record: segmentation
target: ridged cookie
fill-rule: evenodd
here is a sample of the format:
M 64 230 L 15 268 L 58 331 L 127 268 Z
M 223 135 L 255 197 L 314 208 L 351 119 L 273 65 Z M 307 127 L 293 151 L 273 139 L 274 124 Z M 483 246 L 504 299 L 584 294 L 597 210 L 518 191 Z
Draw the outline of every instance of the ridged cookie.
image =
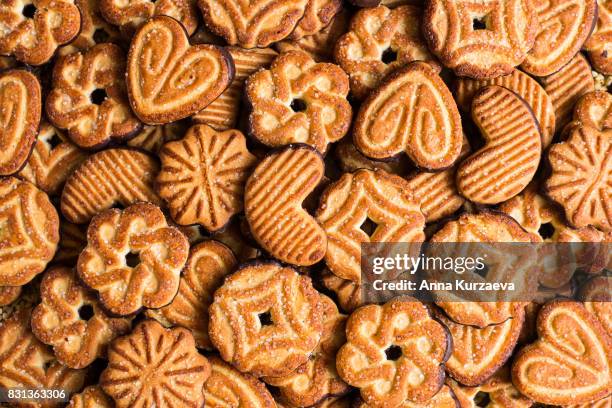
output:
M 87 222 L 96 214 L 115 205 L 127 206 L 138 201 L 145 201 L 160 205 L 161 201 L 153 189 L 154 178 L 160 168 L 154 158 L 145 153 L 134 150 L 122 148 L 104 150 L 92 155 L 79 166 L 67 180 L 62 192 L 61 203 L 61 211 L 68 221 L 79 224 Z

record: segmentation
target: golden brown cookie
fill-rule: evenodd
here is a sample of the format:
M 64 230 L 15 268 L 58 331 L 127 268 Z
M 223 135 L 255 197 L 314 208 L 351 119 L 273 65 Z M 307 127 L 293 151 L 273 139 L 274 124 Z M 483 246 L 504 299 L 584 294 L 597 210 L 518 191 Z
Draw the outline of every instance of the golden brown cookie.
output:
M 192 116 L 193 120 L 198 123 L 205 123 L 219 131 L 237 128 L 243 94 L 243 89 L 246 79 L 252 74 L 261 69 L 267 69 L 273 61 L 278 55 L 273 49 L 267 48 L 244 49 L 239 47 L 231 46 L 225 49 L 231 55 L 235 68 L 235 74 L 233 79 L 225 91 L 205 108 Z
M 589 36 L 595 24 L 597 17 L 597 0 L 534 0 L 533 5 L 536 11 L 539 24 L 535 42 L 521 66 L 523 70 L 530 74 L 538 76 L 544 76 L 552 74 L 558 71 L 568 63 L 579 51 Z
M 612 339 L 593 315 L 589 313 L 580 302 L 559 299 L 547 303 L 540 311 L 537 322 L 538 341 L 522 349 L 515 358 L 512 368 L 512 382 L 521 393 L 538 402 L 557 405 L 579 404 L 599 400 L 612 392 Z
M 66 408 L 114 408 L 114 404 L 111 398 L 105 394 L 99 385 L 92 386 L 89 386 L 79 393 L 72 396 Z
M 245 262 L 256 258 L 261 255 L 261 251 L 256 246 L 249 234 L 242 231 L 241 224 L 245 224 L 244 218 L 240 218 L 230 222 L 225 228 L 210 235 L 212 238 L 228 246 L 235 255 L 239 262 Z
M 138 325 L 131 334 L 117 339 L 109 346 L 108 356 L 109 364 L 100 377 L 100 387 L 114 400 L 116 408 L 141 408 L 157 406 L 171 408 L 187 407 L 200 408 L 204 402 L 202 388 L 211 371 L 210 364 L 206 358 L 198 353 L 193 336 L 189 331 L 183 328 L 166 329 L 156 321 L 146 320 Z
M 490 378 L 496 371 L 508 361 L 517 343 L 524 321 L 525 314 L 522 310 L 513 317 L 502 323 L 481 328 L 456 323 L 440 312 L 433 315 L 448 328 L 453 340 L 453 350 L 451 356 L 445 364 L 448 374 L 463 385 L 472 386 L 480 385 Z
M 154 178 L 160 167 L 154 158 L 145 153 L 134 150 L 122 148 L 104 150 L 92 155 L 79 166 L 67 180 L 62 192 L 61 203 L 61 212 L 67 220 L 73 223 L 86 223 L 96 214 L 115 205 L 127 206 L 138 201 L 147 201 L 159 205 L 161 201 L 153 189 Z
M 188 121 L 178 121 L 167 124 L 155 126 L 144 126 L 143 130 L 135 137 L 128 141 L 127 145 L 153 153 L 158 154 L 161 148 L 165 143 L 179 139 L 184 136 L 189 127 Z
M 24 308 L 17 311 L 0 325 L 0 372 L 0 385 L 3 389 L 20 388 L 34 389 L 39 388 L 64 390 L 67 395 L 77 392 L 82 388 L 86 374 L 84 370 L 77 370 L 69 368 L 58 362 L 48 346 L 39 341 L 32 333 L 30 329 L 30 320 L 31 308 Z M 63 406 L 61 400 L 25 401 L 13 400 L 19 406 L 34 408 L 47 408 Z
M 612 75 L 612 2 L 609 0 L 597 0 L 597 21 L 594 29 L 590 36 L 584 44 L 584 48 L 588 53 L 589 59 L 595 70 L 604 75 Z
M 478 79 L 485 79 L 510 74 L 513 68 L 522 62 L 533 45 L 538 25 L 536 11 L 531 1 L 525 0 L 516 0 L 508 1 L 498 0 L 482 3 L 476 3 L 465 0 L 434 0 L 427 2 L 423 19 L 423 32 L 430 49 L 446 67 L 453 69 L 458 76 L 465 76 Z
M 67 139 L 62 133 L 47 122 L 42 122 L 34 147 L 23 169 L 18 172 L 17 176 L 34 184 L 39 188 L 48 194 L 55 195 L 59 191 L 70 174 L 87 158 L 87 154 L 70 142 Z
M 288 37 L 293 31 L 304 15 L 308 2 L 313 0 L 262 0 L 255 2 L 243 2 L 239 0 L 198 0 L 198 5 L 202 12 L 207 27 L 215 34 L 222 37 L 231 45 L 238 45 L 244 48 L 267 47 L 272 43 Z
M 420 29 L 422 17 L 422 10 L 421 6 L 407 5 L 392 9 L 383 6 L 361 9 L 352 17 L 349 29 L 338 41 L 335 46 L 334 57 L 336 61 L 349 75 L 352 95 L 359 99 L 363 99 L 374 89 L 378 86 L 386 75 L 410 62 L 417 61 L 425 61 L 431 64 L 432 68 L 439 72 L 440 67 L 437 61 L 429 51 L 423 38 Z
M 35 142 L 41 115 L 41 89 L 38 79 L 28 71 L 15 69 L 0 73 L 0 106 L 2 106 L 2 114 L 0 118 L 0 175 L 8 175 L 16 173 L 22 168 L 29 156 Z
M 44 343 L 52 346 L 58 361 L 72 368 L 83 368 L 93 363 L 95 359 L 106 355 L 106 347 L 114 338 L 131 330 L 130 319 L 109 317 L 101 308 L 94 293 L 83 287 L 78 281 L 75 273 L 68 267 L 53 267 L 48 270 L 43 277 L 40 290 L 41 294 L 41 303 L 35 307 L 32 313 L 31 324 L 34 335 Z
M 409 160 L 406 155 L 401 155 L 394 158 L 392 160 L 380 161 L 370 159 L 362 154 L 355 146 L 350 137 L 346 137 L 337 144 L 335 150 L 335 154 L 340 170 L 344 172 L 353 172 L 362 169 L 376 170 L 381 169 L 389 173 L 400 175 L 406 174 L 411 167 Z
M 425 217 L 426 223 L 434 222 L 451 215 L 461 208 L 466 200 L 458 193 L 455 182 L 457 166 L 456 165 L 448 169 L 437 172 L 420 171 L 412 174 L 407 177 L 408 183 L 413 194 L 417 198 L 420 203 L 421 211 Z M 467 138 L 464 137 L 462 148 L 459 159 L 461 159 L 469 154 L 470 148 Z
M 354 143 L 359 151 L 370 158 L 379 159 L 387 159 L 404 152 L 418 167 L 431 170 L 441 170 L 449 167 L 458 159 L 462 145 L 462 129 L 460 116 L 452 95 L 438 74 L 427 63 L 415 62 L 390 74 L 368 97 L 361 105 L 355 120 L 353 130 Z
M 458 404 L 460 408 L 477 408 L 481 407 L 488 408 L 528 408 L 533 405 L 533 401 L 519 393 L 511 382 L 509 366 L 504 366 L 497 371 L 494 376 L 481 385 L 472 387 L 463 386 L 452 380 L 447 381 L 457 399 Z
M 275 43 L 275 49 L 280 52 L 299 51 L 303 51 L 309 54 L 316 62 L 328 62 L 333 61 L 333 48 L 329 44 L 336 44 L 340 37 L 347 31 L 350 17 L 350 12 L 345 8 L 337 13 L 326 27 L 316 33 L 294 40 L 288 39 Z
M 107 22 L 102 16 L 100 10 L 101 0 L 73 0 L 78 8 L 81 15 L 81 29 L 78 36 L 68 44 L 58 49 L 60 55 L 65 55 L 79 51 L 83 51 L 97 44 L 109 42 L 116 42 L 120 40 L 120 35 L 118 30 L 112 25 Z
M 580 300 L 584 303 L 585 308 L 597 318 L 607 333 L 612 333 L 612 277 L 602 275 L 590 279 L 581 287 L 579 295 Z
M 574 106 L 573 115 L 573 120 L 576 121 L 585 126 L 594 127 L 599 130 L 612 129 L 612 94 L 604 91 L 597 91 L 587 93 L 580 97 Z
M 548 158 L 551 168 L 551 173 L 545 184 L 547 195 L 564 208 L 566 217 L 570 224 L 577 228 L 585 227 L 590 225 L 605 232 L 612 231 L 612 128 L 601 131 L 591 127 L 579 126 L 572 129 L 567 140 L 561 143 L 553 144 L 548 153 Z
M 514 69 L 510 74 L 486 80 L 478 80 L 467 78 L 458 78 L 455 82 L 455 91 L 454 95 L 460 109 L 466 112 L 470 111 L 473 99 L 478 90 L 487 85 L 498 85 L 507 88 L 521 97 L 529 106 L 538 122 L 542 138 L 542 147 L 547 147 L 551 142 L 555 132 L 555 110 L 553 106 L 552 99 L 537 81 L 528 75 L 521 71 Z
M 421 403 L 415 403 L 407 400 L 399 404 L 397 408 L 463 408 L 459 403 L 450 387 L 448 385 L 444 384 L 440 390 L 432 398 L 425 402 Z M 353 408 L 369 408 L 371 407 L 362 400 L 360 398 L 359 401 L 350 406 Z
M 449 221 L 429 239 L 431 243 L 446 243 L 446 245 L 432 246 L 439 251 L 431 255 L 444 256 L 459 256 L 453 251 L 469 248 L 461 243 L 473 242 L 510 243 L 514 242 L 525 243 L 532 242 L 531 237 L 515 220 L 504 214 L 491 212 L 471 213 L 462 214 L 457 220 Z M 458 296 L 459 301 L 448 301 L 446 296 L 461 295 L 460 291 L 452 291 L 436 302 L 452 320 L 458 323 L 482 328 L 492 324 L 499 324 L 522 312 L 524 306 L 523 302 L 499 301 L 493 301 L 495 294 L 490 294 L 485 301 L 480 302 L 472 301 L 465 301 L 464 297 Z M 495 277 L 481 276 L 476 272 L 464 273 L 461 278 L 467 281 L 475 281 L 482 282 L 484 277 L 486 281 L 501 282 L 514 282 L 518 284 L 519 280 L 515 278 L 515 274 L 525 274 L 525 288 L 518 288 L 514 290 L 531 290 L 533 285 L 537 283 L 537 275 L 532 271 L 523 269 L 523 258 L 515 259 L 501 257 L 498 261 L 492 257 L 493 252 L 489 249 L 486 253 L 495 273 Z M 527 246 L 520 246 L 523 257 L 530 255 L 535 256 L 535 247 L 530 254 Z M 432 279 L 441 277 L 434 273 Z M 507 251 L 511 248 L 507 246 L 503 249 Z
M 423 231 L 425 220 L 416 197 L 413 196 L 408 183 L 399 176 L 389 174 L 381 170 L 374 171 L 362 169 L 352 173 L 346 173 L 336 182 L 327 187 L 320 199 L 320 204 L 316 214 L 317 221 L 321 224 L 327 235 L 328 242 L 325 260 L 328 267 L 338 277 L 360 283 L 361 279 L 361 244 L 371 242 L 396 242 L 415 243 L 418 247 L 425 238 Z
M 22 292 L 22 286 L 0 286 L 0 306 L 4 306 L 8 305 L 12 303 L 19 298 Z
M 100 10 L 104 18 L 112 24 L 119 26 L 121 30 L 126 36 L 130 36 L 151 17 L 156 16 L 163 15 L 171 17 L 178 21 L 183 27 L 188 35 L 192 35 L 196 30 L 198 24 L 198 20 L 195 0 L 132 0 L 128 1 L 114 0 L 100 0 Z
M 349 89 L 348 77 L 339 66 L 329 63 L 317 63 L 306 53 L 299 51 L 293 51 L 282 54 L 274 60 L 269 70 L 261 70 L 248 78 L 245 84 L 245 94 L 251 110 L 249 117 L 249 134 L 267 146 L 276 147 L 292 143 L 305 143 L 314 147 L 322 153 L 326 151 L 328 143 L 340 140 L 347 132 L 350 124 L 352 111 L 350 104 L 346 99 Z
M 0 3 L 0 21 L 3 28 L 0 32 L 0 54 L 14 56 L 20 61 L 30 65 L 40 65 L 50 61 L 59 45 L 69 43 L 79 32 L 81 24 L 81 17 L 79 11 L 73 0 L 7 0 Z
M 312 286 L 310 278 L 299 274 L 292 268 L 282 266 L 274 262 L 264 262 L 260 261 L 244 266 L 227 278 L 222 286 L 215 293 L 213 302 L 209 309 L 210 316 L 209 335 L 214 346 L 219 350 L 221 357 L 242 372 L 246 372 L 258 376 L 278 376 L 287 375 L 306 362 L 321 338 L 323 327 L 323 310 L 319 294 Z
M 195 125 L 189 129 L 182 140 L 166 143 L 159 153 L 161 168 L 156 179 L 156 189 L 161 198 L 166 202 L 174 221 L 181 225 L 200 224 L 210 231 L 218 230 L 227 224 L 231 216 L 242 211 L 243 205 L 244 185 L 249 174 L 257 159 L 247 150 L 245 137 L 239 130 L 230 130 L 219 132 L 206 125 Z
M 609 396 L 600 400 L 589 403 L 582 404 L 578 405 L 573 405 L 565 407 L 568 408 L 612 408 L 612 395 Z
M 208 333 L 208 308 L 212 302 L 214 291 L 222 285 L 224 278 L 233 272 L 237 265 L 237 261 L 231 250 L 222 243 L 212 240 L 206 240 L 192 247 L 180 280 L 178 293 L 170 304 L 159 309 L 146 310 L 147 316 L 156 319 L 166 327 L 175 326 L 185 327 L 191 331 L 199 348 L 212 349 Z
M 344 333 L 346 320 L 346 316 L 340 313 L 332 300 L 326 296 L 322 295 L 321 300 L 323 311 L 323 330 L 320 342 L 311 355 L 307 362 L 288 375 L 275 377 L 263 377 L 265 382 L 278 388 L 282 399 L 292 405 L 299 407 L 308 407 L 318 404 L 328 398 L 343 395 L 349 392 L 350 388 L 338 375 L 336 368 L 336 352 L 346 340 Z
M 321 277 L 322 283 L 328 290 L 334 293 L 338 303 L 342 309 L 348 313 L 350 313 L 364 304 L 361 293 L 361 286 L 353 281 L 340 278 L 327 269 L 325 269 Z
M 168 225 L 164 216 L 159 208 L 149 203 L 136 203 L 123 210 L 109 209 L 95 216 L 88 227 L 87 236 L 87 245 L 79 257 L 77 267 L 79 277 L 85 285 L 97 291 L 101 302 L 106 309 L 115 314 L 128 315 L 139 311 L 142 307 L 159 308 L 170 303 L 178 292 L 180 275 L 188 256 L 189 245 L 186 237 L 176 228 Z
M 587 93 L 595 90 L 594 85 L 594 81 L 588 61 L 580 54 L 578 54 L 562 68 L 556 72 L 550 75 L 540 79 L 544 89 L 550 97 L 555 111 L 555 117 L 556 131 L 561 130 L 571 118 L 573 107 L 581 96 Z
M 52 88 L 46 100 L 46 112 L 51 123 L 58 128 L 67 129 L 69 138 L 80 147 L 92 149 L 102 147 L 110 142 L 118 142 L 136 134 L 143 127 L 129 108 L 126 92 L 124 75 L 126 66 L 124 53 L 119 46 L 108 43 L 96 45 L 88 50 L 71 54 L 61 57 L 54 66 Z
M 60 237 L 57 250 L 53 260 L 56 262 L 68 265 L 75 265 L 80 253 L 87 243 L 87 238 L 86 236 L 87 224 L 74 224 L 69 222 L 64 219 L 60 219 L 60 224 L 59 233 Z
M 434 396 L 442 387 L 444 379 L 443 365 L 452 347 L 450 337 L 443 325 L 431 318 L 425 306 L 412 297 L 393 300 L 383 305 L 367 305 L 358 309 L 349 316 L 346 329 L 347 341 L 339 350 L 336 363 L 339 374 L 349 384 L 360 389 L 361 396 L 368 405 L 380 407 L 391 407 L 400 405 L 405 400 L 420 403 L 425 402 Z
M 324 161 L 318 152 L 306 145 L 292 145 L 282 150 L 276 151 L 262 160 L 253 171 L 246 184 L 244 198 L 245 215 L 253 237 L 266 251 L 279 260 L 296 265 L 307 266 L 315 264 L 324 257 L 327 246 L 327 238 L 325 232 L 313 217 L 308 214 L 302 206 L 303 201 L 316 188 L 324 173 Z
M 306 36 L 315 35 L 330 24 L 333 18 L 342 8 L 342 0 L 308 0 L 304 10 L 304 14 L 295 28 L 287 38 L 290 40 L 298 40 Z
M 247 408 L 275 408 L 276 404 L 272 396 L 263 383 L 254 376 L 240 372 L 219 358 L 214 356 L 209 358 L 211 366 L 211 374 L 204 386 L 203 390 L 205 402 L 204 408 L 223 408 L 235 406 Z
M 0 286 L 20 286 L 29 282 L 38 274 L 42 272 L 54 256 L 59 240 L 59 218 L 56 210 L 50 201 L 47 195 L 28 182 L 22 181 L 12 177 L 0 178 L 0 243 Z
M 188 117 L 206 107 L 222 93 L 231 82 L 234 75 L 234 67 L 231 56 L 221 47 L 202 44 L 190 46 L 188 37 L 182 25 L 171 17 L 157 16 L 150 19 L 139 28 L 132 40 L 128 56 L 127 71 L 127 88 L 131 106 L 137 116 L 146 124 L 164 124 Z
M 486 144 L 459 164 L 456 177 L 458 191 L 466 198 L 479 204 L 495 204 L 505 201 L 521 192 L 533 178 L 540 162 L 542 143 L 538 122 L 528 104 L 516 94 L 505 88 L 495 85 L 491 85 L 480 89 L 473 99 L 472 106 L 472 118 L 478 126 Z

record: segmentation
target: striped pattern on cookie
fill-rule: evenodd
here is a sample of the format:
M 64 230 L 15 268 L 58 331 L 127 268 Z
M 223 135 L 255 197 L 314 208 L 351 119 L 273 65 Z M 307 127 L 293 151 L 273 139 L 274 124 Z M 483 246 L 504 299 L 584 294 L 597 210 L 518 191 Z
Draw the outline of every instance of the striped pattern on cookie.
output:
M 157 204 L 161 202 L 153 188 L 154 178 L 159 168 L 158 164 L 151 156 L 139 151 L 121 148 L 103 150 L 91 156 L 76 169 L 66 182 L 61 197 L 61 212 L 71 222 L 79 224 L 88 222 L 94 215 L 117 204 L 125 206 L 138 201 L 147 201 Z
M 324 163 L 322 157 L 313 149 L 305 145 L 291 145 L 281 151 L 277 151 L 264 159 L 255 169 L 248 180 L 245 190 L 245 213 L 251 232 L 260 245 L 277 259 L 296 265 L 311 265 L 322 259 L 325 254 L 327 243 L 326 234 L 316 221 L 302 207 L 302 202 L 314 189 L 322 178 L 324 173 Z
M 457 188 L 462 195 L 473 202 L 484 204 L 494 204 L 502 202 L 521 192 L 532 179 L 539 165 L 542 148 L 538 123 L 526 102 L 513 92 L 500 86 L 492 85 L 481 89 L 475 97 L 472 104 L 472 117 L 480 129 L 486 145 L 471 155 L 460 164 L 457 173 Z

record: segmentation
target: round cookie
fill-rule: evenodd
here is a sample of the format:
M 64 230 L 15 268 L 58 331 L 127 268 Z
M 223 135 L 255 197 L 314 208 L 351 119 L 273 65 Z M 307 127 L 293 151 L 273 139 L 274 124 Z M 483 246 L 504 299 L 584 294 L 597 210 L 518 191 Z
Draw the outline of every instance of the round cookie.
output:
M 157 161 L 150 155 L 136 150 L 123 148 L 116 148 L 104 150 L 92 155 L 83 162 L 67 179 L 63 189 L 60 202 L 63 216 L 70 222 L 79 224 L 86 223 L 94 216 L 102 211 L 117 205 L 126 206 L 139 201 L 144 201 L 156 204 L 161 204 L 161 200 L 154 191 L 153 186 L 154 178 L 159 168 Z
M 597 0 L 597 21 L 594 29 L 590 36 L 584 44 L 584 48 L 588 53 L 589 59 L 595 70 L 604 75 L 612 75 L 612 1 L 608 0 Z
M 366 305 L 353 312 L 348 319 L 346 331 L 347 341 L 338 351 L 336 362 L 339 375 L 349 384 L 360 389 L 361 396 L 368 405 L 377 406 L 398 406 L 404 401 L 423 403 L 430 399 L 441 389 L 444 379 L 444 363 L 449 356 L 452 345 L 449 335 L 443 325 L 431 318 L 426 307 L 415 299 L 408 297 L 400 299 L 395 299 L 383 305 Z
M 308 2 L 313 0 L 262 0 L 255 2 L 243 3 L 239 0 L 220 1 L 216 0 L 197 0 L 207 27 L 215 34 L 222 37 L 231 45 L 238 45 L 243 48 L 266 47 L 273 43 L 289 36 L 304 15 Z
M 66 408 L 114 408 L 114 404 L 111 398 L 103 392 L 99 385 L 92 385 L 94 386 L 89 386 L 79 393 L 72 396 Z
M 334 59 L 349 75 L 352 95 L 359 100 L 363 99 L 378 86 L 384 77 L 393 71 L 411 62 L 418 60 L 428 62 L 434 70 L 439 71 L 440 67 L 436 59 L 428 50 L 420 30 L 422 15 L 422 10 L 420 6 L 406 5 L 393 9 L 381 6 L 359 10 L 352 18 L 349 29 L 336 43 L 334 53 Z
M 300 51 L 292 51 L 282 54 L 274 60 L 269 70 L 261 70 L 248 78 L 245 84 L 245 94 L 250 107 L 249 122 L 249 134 L 262 143 L 271 147 L 277 147 L 292 143 L 306 143 L 324 154 L 329 143 L 337 141 L 343 137 L 349 129 L 352 112 L 351 106 L 346 99 L 349 89 L 348 77 L 339 66 L 329 63 L 316 63 L 307 53 Z
M 20 286 L 29 282 L 38 274 L 42 272 L 55 254 L 59 240 L 59 219 L 56 209 L 49 200 L 48 196 L 30 183 L 11 177 L 0 178 L 0 219 L 4 220 L 0 229 L 0 276 L 0 286 Z
M 114 43 L 120 41 L 120 35 L 117 29 L 106 21 L 101 15 L 100 8 L 102 0 L 73 0 L 78 8 L 81 15 L 81 29 L 77 37 L 68 44 L 59 48 L 58 53 L 61 55 L 65 55 L 80 51 L 84 51 L 89 48 L 97 44 L 112 42 Z
M 476 3 L 466 0 L 430 0 L 426 4 L 423 20 L 423 32 L 430 49 L 446 67 L 453 69 L 457 76 L 465 76 L 478 79 L 486 79 L 508 74 L 525 59 L 534 42 L 538 24 L 536 10 L 530 0 L 513 0 L 507 1 L 499 0 L 483 3 Z
M 16 173 L 24 166 L 35 142 L 41 115 L 41 87 L 37 78 L 32 74 L 24 70 L 11 69 L 0 73 L 0 106 L 2 106 L 2 115 L 0 119 L 0 175 L 4 176 Z
M 545 76 L 555 73 L 567 64 L 580 50 L 583 44 L 589 36 L 595 24 L 597 16 L 597 0 L 535 0 L 532 5 L 536 9 L 539 26 L 534 44 L 521 66 L 524 71 L 535 76 Z
M 202 388 L 211 372 L 210 364 L 206 358 L 198 353 L 193 336 L 189 331 L 183 328 L 166 329 L 157 322 L 148 319 L 138 324 L 131 334 L 114 340 L 109 348 L 108 355 L 109 364 L 100 377 L 100 387 L 114 400 L 116 408 L 142 408 L 155 406 L 173 408 L 185 407 L 200 408 L 205 403 Z
M 282 266 L 274 262 L 255 262 L 242 267 L 238 271 L 226 278 L 224 283 L 215 293 L 213 302 L 209 309 L 210 316 L 209 335 L 214 346 L 219 350 L 221 357 L 240 371 L 258 376 L 278 376 L 287 375 L 306 362 L 320 340 L 323 329 L 323 312 L 319 294 L 312 286 L 310 278 L 301 275 L 291 268 Z
M 0 24 L 3 28 L 0 32 L 0 54 L 13 56 L 20 61 L 29 65 L 41 65 L 48 62 L 53 56 L 58 47 L 69 42 L 78 35 L 81 25 L 81 17 L 79 11 L 73 0 L 28 0 L 24 1 L 3 1 L 0 5 Z
M 106 355 L 106 346 L 116 337 L 131 331 L 130 319 L 110 317 L 101 309 L 94 293 L 81 286 L 72 270 L 66 267 L 52 267 L 45 273 L 41 282 L 41 303 L 35 307 L 32 313 L 31 324 L 34 335 L 44 343 L 53 346 L 54 353 L 60 362 L 72 368 L 83 368 L 89 366 L 95 359 Z
M 481 204 L 495 204 L 505 201 L 521 192 L 533 178 L 540 162 L 542 143 L 538 122 L 526 102 L 516 94 L 505 88 L 495 85 L 491 85 L 480 89 L 472 101 L 472 118 L 479 128 L 485 141 L 485 145 L 460 163 L 456 176 L 458 191 L 470 201 Z
M 256 408 L 274 408 L 277 406 L 272 396 L 263 383 L 253 376 L 248 374 L 242 373 L 231 366 L 218 357 L 213 356 L 209 358 L 211 366 L 211 374 L 204 386 L 203 390 L 205 402 L 204 408 L 219 408 L 233 406 Z
M 118 142 L 134 135 L 141 130 L 142 125 L 132 112 L 128 104 L 124 80 L 125 66 L 125 56 L 123 50 L 117 45 L 105 43 L 96 45 L 86 51 L 73 53 L 59 58 L 53 69 L 52 88 L 46 100 L 46 113 L 51 123 L 57 128 L 66 129 L 69 137 L 78 146 L 89 149 L 101 148 L 110 142 Z
M 131 36 L 143 24 L 150 18 L 154 16 L 163 15 L 171 17 L 181 23 L 189 36 L 195 32 L 198 25 L 198 19 L 195 0 L 132 0 L 128 1 L 114 0 L 98 0 L 100 3 L 100 10 L 104 19 L 112 24 L 119 26 L 125 36 Z
M 524 99 L 531 109 L 539 125 L 542 138 L 542 144 L 543 148 L 547 147 L 552 141 L 555 131 L 555 109 L 553 105 L 553 100 L 537 81 L 528 75 L 518 69 L 514 69 L 510 74 L 486 80 L 479 80 L 468 78 L 458 78 L 455 82 L 454 96 L 460 109 L 466 112 L 470 111 L 475 94 L 483 87 L 489 85 L 498 85 L 507 88 Z
M 464 213 L 456 220 L 449 221 L 429 239 L 434 256 L 460 256 L 454 251 L 469 248 L 462 243 L 474 242 L 493 243 L 532 243 L 531 235 L 524 230 L 514 219 L 504 214 L 492 212 L 473 213 Z M 522 312 L 524 306 L 523 302 L 502 300 L 494 301 L 494 294 L 488 294 L 486 301 L 468 301 L 462 296 L 460 291 L 453 291 L 448 293 L 444 293 L 439 298 L 434 291 L 436 302 L 452 320 L 458 323 L 483 328 L 492 324 L 499 324 Z M 525 266 L 531 266 L 530 260 L 535 257 L 535 249 L 525 246 L 521 246 L 520 252 L 522 256 L 516 259 L 502 257 L 497 261 L 492 257 L 493 253 L 490 248 L 486 253 L 492 266 L 489 271 L 493 276 L 481 276 L 475 271 L 461 275 L 463 280 L 482 282 L 483 280 L 497 282 L 519 282 L 514 275 L 525 276 L 523 287 L 516 287 L 517 296 L 522 289 L 529 294 L 537 282 L 537 275 L 530 270 L 524 270 Z M 445 274 L 427 270 L 428 278 L 433 281 L 444 278 Z M 453 295 L 457 295 L 457 301 L 448 300 L 453 299 Z M 508 251 L 511 247 L 507 246 L 503 248 Z
M 539 312 L 537 322 L 538 340 L 519 351 L 513 362 L 512 371 L 512 382 L 521 393 L 535 401 L 546 404 L 559 405 L 578 404 L 595 401 L 604 397 L 610 393 L 612 386 L 612 340 L 594 316 L 590 314 L 580 302 L 562 299 L 550 301 Z
M 346 315 L 340 314 L 333 300 L 322 294 L 321 301 L 323 308 L 323 330 L 320 342 L 307 362 L 288 375 L 276 377 L 264 377 L 263 380 L 268 384 L 277 387 L 281 395 L 281 399 L 296 407 L 308 407 L 320 404 L 328 398 L 340 396 L 346 394 L 350 391 L 350 387 L 338 377 L 335 358 L 337 351 L 346 340 L 344 333 L 346 320 Z
M 136 203 L 123 210 L 109 209 L 95 216 L 88 227 L 87 236 L 87 245 L 80 255 L 77 264 L 78 275 L 85 285 L 97 291 L 102 305 L 113 314 L 126 315 L 137 313 L 142 307 L 158 308 L 169 304 L 177 293 L 179 286 L 180 274 L 187 259 L 189 247 L 188 239 L 176 228 L 168 225 L 164 216 L 159 208 L 149 203 Z
M 231 250 L 222 243 L 212 240 L 206 240 L 192 247 L 180 280 L 178 293 L 169 305 L 156 309 L 146 310 L 147 316 L 156 319 L 165 326 L 179 326 L 190 329 L 199 348 L 212 349 L 212 345 L 209 338 L 208 331 L 209 322 L 208 309 L 213 300 L 214 291 L 221 286 L 226 276 L 233 272 L 237 265 L 237 261 Z
M 68 395 L 77 392 L 82 388 L 86 374 L 86 370 L 77 370 L 69 368 L 58 362 L 48 346 L 39 341 L 32 333 L 30 329 L 30 322 L 31 308 L 25 307 L 15 312 L 0 325 L 0 364 L 3 368 L 0 374 L 0 386 L 4 389 L 15 389 L 19 388 L 32 389 L 40 388 L 62 390 Z M 34 407 L 58 407 L 62 405 L 60 400 L 45 401 L 44 405 L 16 399 L 8 401 L 19 406 Z
M 127 85 L 129 100 L 134 113 L 146 124 L 164 124 L 188 117 L 206 107 L 222 93 L 232 81 L 234 74 L 234 65 L 231 57 L 223 48 L 212 45 L 201 44 L 190 46 L 188 37 L 182 25 L 171 17 L 157 16 L 151 18 L 138 29 L 131 42 L 127 61 Z
M 34 147 L 31 154 L 22 170 L 20 170 L 17 176 L 32 183 L 48 194 L 53 195 L 59 192 L 64 183 L 69 176 L 87 157 L 87 154 L 70 142 L 67 139 L 60 131 L 46 122 L 42 122 Z
M 453 340 L 453 350 L 450 357 L 445 364 L 446 370 L 448 374 L 463 385 L 474 386 L 482 384 L 497 372 L 509 359 L 517 343 L 525 318 L 524 311 L 520 310 L 516 315 L 502 323 L 481 328 L 457 323 L 453 321 L 440 312 L 433 315 L 448 328 Z
M 399 176 L 389 174 L 381 170 L 374 171 L 362 169 L 352 173 L 346 173 L 336 182 L 327 187 L 321 196 L 316 218 L 327 235 L 328 242 L 325 260 L 328 267 L 338 277 L 358 283 L 361 281 L 361 244 L 369 242 L 400 242 L 411 243 L 418 248 L 425 238 L 423 231 L 425 220 L 418 202 L 412 194 L 408 183 Z
M 256 158 L 247 150 L 245 137 L 240 131 L 234 130 L 219 132 L 206 125 L 195 125 L 189 129 L 181 140 L 165 144 L 159 153 L 161 168 L 156 178 L 156 189 L 160 196 L 167 204 L 174 221 L 181 225 L 200 224 L 210 231 L 219 230 L 227 224 L 231 216 L 242 211 L 243 203 L 244 186 L 251 169 L 255 164 Z
M 404 152 L 418 167 L 435 171 L 450 167 L 457 159 L 461 151 L 463 136 L 460 116 L 452 95 L 438 74 L 426 63 L 416 62 L 395 71 L 386 78 L 377 89 L 373 91 L 361 105 L 354 123 L 353 138 L 356 148 L 366 156 L 375 159 L 387 159 Z
M 323 160 L 319 153 L 307 145 L 290 145 L 283 149 L 275 151 L 261 161 L 253 171 L 246 183 L 244 198 L 245 215 L 253 238 L 270 254 L 281 261 L 301 266 L 307 266 L 315 264 L 325 256 L 327 245 L 327 238 L 325 232 L 313 217 L 303 208 L 302 203 L 317 186 L 322 178 L 325 169 Z
M 579 126 L 572 129 L 566 141 L 559 143 L 553 144 L 548 153 L 548 161 L 551 168 L 551 172 L 545 186 L 547 195 L 553 200 L 563 207 L 567 219 L 571 225 L 577 228 L 585 227 L 590 225 L 605 232 L 612 231 L 612 206 L 610 202 L 612 195 L 612 128 L 600 131 L 595 128 L 583 126 Z

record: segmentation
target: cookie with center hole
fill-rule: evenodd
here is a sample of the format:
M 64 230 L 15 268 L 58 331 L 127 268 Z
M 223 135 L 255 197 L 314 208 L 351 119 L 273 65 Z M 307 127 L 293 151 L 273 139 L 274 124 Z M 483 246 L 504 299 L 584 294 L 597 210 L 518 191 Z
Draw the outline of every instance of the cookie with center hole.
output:
M 142 307 L 159 308 L 168 304 L 173 300 L 179 289 L 180 274 L 187 260 L 189 248 L 188 240 L 177 228 L 169 226 L 162 211 L 155 205 L 148 203 L 136 203 L 123 210 L 111 209 L 101 212 L 92 219 L 87 232 L 87 245 L 79 256 L 77 264 L 78 276 L 86 286 L 96 291 L 104 308 L 116 315 L 129 315 L 138 312 Z

